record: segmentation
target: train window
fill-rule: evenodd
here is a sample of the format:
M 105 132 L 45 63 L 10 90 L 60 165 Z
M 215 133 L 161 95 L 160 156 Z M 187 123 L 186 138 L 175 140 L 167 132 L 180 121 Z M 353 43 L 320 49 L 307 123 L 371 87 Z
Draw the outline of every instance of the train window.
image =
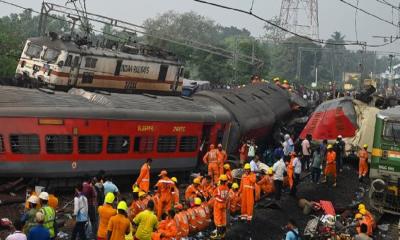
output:
M 80 58 L 78 57 L 80 56 L 75 56 L 74 59 L 72 68 L 73 67 L 78 67 Z
M 89 84 L 93 83 L 94 73 L 92 72 L 84 72 L 82 76 L 82 83 L 85 84 Z
M 157 149 L 158 152 L 175 152 L 176 150 L 177 140 L 176 136 L 162 136 L 158 138 Z
M 120 74 L 122 64 L 122 60 L 117 60 L 116 68 L 114 74 L 115 76 L 119 76 Z
M 79 136 L 78 141 L 78 145 L 79 153 L 88 153 L 86 154 L 95 153 L 100 153 L 102 150 L 102 137 L 100 136 L 92 135 L 88 135 L 86 136 Z
M 170 66 L 167 65 L 161 65 L 160 68 L 158 80 L 160 81 L 164 81 L 166 80 L 166 76 L 168 71 L 168 67 Z
M 180 138 L 180 142 L 179 151 L 182 152 L 192 152 L 196 151 L 198 143 L 198 139 L 197 136 L 183 136 Z
M 66 135 L 47 135 L 46 138 L 46 147 L 47 153 L 54 154 L 67 154 L 72 153 L 73 149 L 73 145 L 72 136 Z
M 179 75 L 180 77 L 184 77 L 184 68 L 180 68 L 179 71 Z
M 28 48 L 25 53 L 28 56 L 32 58 L 39 58 L 42 51 L 42 47 L 34 44 L 29 44 Z
M 68 67 L 71 66 L 72 62 L 72 58 L 73 56 L 72 55 L 68 55 L 66 60 L 64 66 Z
M 50 62 L 55 62 L 53 61 L 57 60 L 58 56 L 60 55 L 60 51 L 48 48 L 45 52 L 43 56 L 43 60 Z
M 40 146 L 39 139 L 38 135 L 32 135 L 10 135 L 10 138 L 11 150 L 13 153 L 22 154 L 36 154 L 40 152 Z
M 85 62 L 85 67 L 88 68 L 96 68 L 97 59 L 95 58 L 86 57 Z
M 129 140 L 129 136 L 109 136 L 108 139 L 107 152 L 110 153 L 127 153 L 129 150 L 129 146 L 130 142 Z
M 4 143 L 2 135 L 0 135 L 0 153 L 4 152 Z
M 134 152 L 138 152 L 142 153 L 147 152 L 152 152 L 153 150 L 154 142 L 154 138 L 151 136 L 137 136 L 136 138 L 135 136 L 134 148 Z

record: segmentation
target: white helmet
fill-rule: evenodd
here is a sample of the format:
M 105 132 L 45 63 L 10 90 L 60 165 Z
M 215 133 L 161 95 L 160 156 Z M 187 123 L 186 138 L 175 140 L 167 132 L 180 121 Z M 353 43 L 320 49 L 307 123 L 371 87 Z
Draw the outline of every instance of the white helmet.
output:
M 39 198 L 43 200 L 46 200 L 47 201 L 49 197 L 49 194 L 46 192 L 42 192 L 39 194 Z
M 39 202 L 39 198 L 37 196 L 33 195 L 29 197 L 27 201 L 30 203 L 35 204 L 37 204 Z

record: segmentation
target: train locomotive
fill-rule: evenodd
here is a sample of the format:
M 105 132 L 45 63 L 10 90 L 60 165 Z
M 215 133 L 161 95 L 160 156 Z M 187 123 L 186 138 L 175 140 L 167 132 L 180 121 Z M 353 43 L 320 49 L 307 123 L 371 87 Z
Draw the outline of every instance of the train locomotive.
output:
M 211 143 L 222 143 L 228 154 L 237 154 L 240 140 L 248 138 L 262 140 L 271 136 L 273 127 L 285 120 L 289 120 L 293 110 L 290 93 L 273 84 L 263 83 L 236 89 L 199 92 L 191 97 L 159 96 L 144 94 L 95 93 L 73 88 L 68 92 L 57 92 L 44 89 L 31 89 L 6 86 L 0 87 L 1 100 L 0 105 L 0 175 L 7 176 L 74 177 L 103 170 L 113 174 L 131 174 L 138 171 L 142 163 L 149 157 L 153 158 L 152 170 L 157 171 L 163 168 L 167 168 L 173 171 L 189 171 L 195 169 L 201 156 Z
M 183 81 L 183 63 L 174 55 L 165 51 L 136 43 L 130 44 L 113 45 L 109 44 L 101 47 L 79 44 L 67 36 L 60 37 L 53 32 L 48 36 L 31 38 L 27 40 L 18 63 L 15 76 L 15 85 L 29 87 L 46 87 L 58 90 L 68 90 L 72 88 L 82 88 L 90 90 L 97 89 L 113 92 L 136 93 L 148 92 L 161 95 L 180 95 Z

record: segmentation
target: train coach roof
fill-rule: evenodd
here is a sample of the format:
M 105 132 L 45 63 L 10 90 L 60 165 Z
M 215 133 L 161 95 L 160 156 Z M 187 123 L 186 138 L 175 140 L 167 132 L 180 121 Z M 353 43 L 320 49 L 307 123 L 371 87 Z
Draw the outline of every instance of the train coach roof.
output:
M 396 107 L 391 108 L 380 111 L 377 115 L 379 118 L 386 119 L 386 118 L 393 119 L 400 119 L 400 106 L 396 106 Z
M 146 55 L 146 56 L 138 54 L 131 54 L 119 51 L 112 50 L 110 49 L 93 47 L 89 48 L 85 47 L 80 48 L 72 41 L 65 41 L 60 39 L 52 40 L 48 37 L 35 37 L 33 38 L 29 38 L 29 41 L 37 45 L 42 46 L 46 46 L 49 48 L 59 50 L 64 50 L 70 52 L 79 53 L 83 53 L 87 55 L 102 57 L 118 58 L 134 60 L 139 60 L 155 62 L 159 62 L 174 65 L 182 65 L 179 61 L 151 56 Z
M 2 86 L 0 89 L 0 116 L 7 117 L 38 117 L 61 118 L 76 118 L 95 119 L 132 120 L 194 122 L 228 122 L 230 118 L 230 114 L 221 107 L 204 105 L 194 100 L 171 96 L 161 96 L 130 94 L 115 94 L 105 95 L 97 93 L 87 92 L 80 89 L 73 89 L 70 93 L 60 92 L 49 93 L 41 90 Z

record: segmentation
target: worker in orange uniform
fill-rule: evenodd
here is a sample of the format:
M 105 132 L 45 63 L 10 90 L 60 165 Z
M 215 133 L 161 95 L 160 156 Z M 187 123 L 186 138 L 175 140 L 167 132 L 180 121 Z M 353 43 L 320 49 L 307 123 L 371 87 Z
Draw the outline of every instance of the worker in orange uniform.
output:
M 214 239 L 219 239 L 224 238 L 226 229 L 227 219 L 227 213 L 229 197 L 229 189 L 227 185 L 227 183 L 228 179 L 226 175 L 221 175 L 219 179 L 220 183 L 218 187 L 214 190 L 213 195 L 215 201 L 214 202 L 213 209 L 214 219 L 214 223 L 216 227 L 216 231 L 214 235 L 210 237 Z
M 252 220 L 254 203 L 254 193 L 256 181 L 256 176 L 252 171 L 251 173 L 251 168 L 249 163 L 246 163 L 244 167 L 244 172 L 241 179 L 240 187 L 239 192 L 241 195 L 241 218 L 242 220 L 246 220 L 249 222 Z
M 131 204 L 129 208 L 128 214 L 128 218 L 131 220 L 139 213 L 144 210 L 142 206 L 141 202 L 139 198 L 139 191 L 140 191 L 139 187 L 135 186 L 133 188 L 132 200 Z
M 176 221 L 174 219 L 175 215 L 175 211 L 171 209 L 171 210 L 168 211 L 168 215 L 167 213 L 163 213 L 162 220 L 158 225 L 157 231 L 153 233 L 152 232 L 151 239 L 154 240 L 169 240 L 176 239 L 178 233 Z
M 260 187 L 262 192 L 267 195 L 269 195 L 274 192 L 274 187 L 273 172 L 272 168 L 267 168 L 269 169 L 265 172 L 264 170 L 263 173 L 264 174 L 262 177 L 257 183 Z
M 247 160 L 248 154 L 248 146 L 246 142 L 244 141 L 242 141 L 242 144 L 239 150 L 240 156 L 239 154 L 240 162 L 240 163 L 242 167 Z
M 172 192 L 174 187 L 174 183 L 169 179 L 168 174 L 166 170 L 162 170 L 160 174 L 159 175 L 160 178 L 156 185 L 157 189 L 157 193 L 159 194 L 160 198 L 157 208 L 157 216 L 160 220 L 161 218 L 162 213 L 169 211 L 171 209 L 172 201 L 173 203 Z
M 282 88 L 287 89 L 291 88 L 290 87 L 289 82 L 286 80 L 284 80 L 282 86 Z
M 230 165 L 227 163 L 225 163 L 223 167 L 224 169 L 224 170 L 223 174 L 227 176 L 228 180 L 228 183 L 231 184 L 232 184 L 233 180 L 232 171 L 231 173 Z
M 370 219 L 370 220 L 372 224 L 373 229 L 377 228 L 376 227 L 376 222 L 373 215 L 367 210 L 365 205 L 361 203 L 361 204 L 358 205 L 358 207 L 359 213 L 360 213 L 364 216 L 365 216 Z
M 213 183 L 210 176 L 206 176 L 201 179 L 201 184 L 200 186 L 201 192 L 205 199 L 207 199 L 207 200 L 211 198 L 216 184 Z
M 99 223 L 97 234 L 97 240 L 106 240 L 107 236 L 107 229 L 109 221 L 111 217 L 116 215 L 117 214 L 117 210 L 113 208 L 113 204 L 115 199 L 115 195 L 110 192 L 105 196 L 104 205 L 98 207 Z
M 358 152 L 359 164 L 359 181 L 362 182 L 364 177 L 366 177 L 368 172 L 368 151 L 367 153 L 368 145 L 366 144 L 364 144 L 362 149 Z
M 223 167 L 227 160 L 227 154 L 225 150 L 223 150 L 222 145 L 220 142 L 217 147 L 217 160 L 219 168 L 219 176 L 223 174 L 224 172 L 224 167 Z
M 199 177 L 197 177 L 193 179 L 193 183 L 192 184 L 188 186 L 185 192 L 185 200 L 188 204 L 189 206 L 193 206 L 195 197 L 199 197 L 201 198 L 205 196 L 203 196 L 201 186 L 200 188 L 201 178 Z
M 120 201 L 117 206 L 117 215 L 111 217 L 108 223 L 107 232 L 107 240 L 125 240 L 125 235 L 129 235 L 131 228 L 131 224 L 127 216 L 127 213 L 128 207 L 125 201 Z
M 363 225 L 363 224 L 367 226 L 367 234 L 368 236 L 372 236 L 373 232 L 373 230 L 371 222 L 364 216 L 360 213 L 358 213 L 355 215 L 355 219 L 357 223 L 356 229 L 358 234 L 359 233 L 361 232 L 361 225 Z
M 203 158 L 203 162 L 208 166 L 208 175 L 212 177 L 214 183 L 216 184 L 218 181 L 219 174 L 218 157 L 218 150 L 216 149 L 215 148 L 214 144 L 211 144 L 210 147 L 209 151 L 205 154 Z
M 327 176 L 332 174 L 334 182 L 333 187 L 336 187 L 336 175 L 337 177 L 336 168 L 336 154 L 334 150 L 333 151 L 333 147 L 330 143 L 327 147 L 326 160 L 326 165 L 324 174 L 325 176 L 323 183 L 327 181 Z
M 290 189 L 292 189 L 294 182 L 294 165 L 293 163 L 296 158 L 296 154 L 295 152 L 291 152 L 290 155 L 290 159 L 285 159 L 286 163 L 287 170 L 287 174 L 289 186 Z M 287 161 L 288 160 L 290 161 Z
M 26 198 L 25 205 L 25 209 L 30 209 L 30 205 L 28 200 L 30 196 L 34 196 L 38 197 L 38 195 L 35 191 L 33 187 L 27 187 L 26 192 Z M 36 206 L 37 209 L 40 209 L 41 208 L 40 201 Z
M 232 215 L 237 213 L 241 208 L 240 203 L 241 205 L 241 198 L 239 192 L 239 186 L 237 183 L 233 183 L 229 192 L 229 204 L 230 212 Z
M 151 158 L 147 158 L 146 162 L 143 164 L 141 168 L 140 173 L 135 183 L 135 185 L 139 186 L 139 188 L 143 191 L 147 193 L 149 191 L 150 183 L 150 171 L 152 160 Z
M 180 205 L 181 205 L 179 200 L 180 194 L 179 190 L 178 181 L 176 177 L 172 177 L 171 180 L 174 184 L 172 194 L 173 198 L 173 202 L 174 208 L 176 208 Z

